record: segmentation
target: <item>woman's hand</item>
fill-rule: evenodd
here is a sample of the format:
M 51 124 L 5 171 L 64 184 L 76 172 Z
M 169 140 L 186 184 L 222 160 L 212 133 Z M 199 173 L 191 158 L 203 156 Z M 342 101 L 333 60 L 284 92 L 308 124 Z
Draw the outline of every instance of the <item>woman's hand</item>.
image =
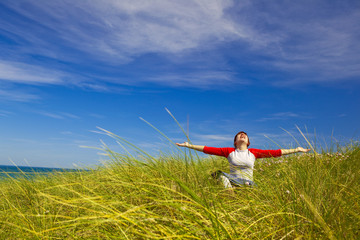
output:
M 284 155 L 296 153 L 300 152 L 305 153 L 309 152 L 312 149 L 305 149 L 301 147 L 298 147 L 294 149 L 281 149 L 282 156 L 283 155 Z
M 297 152 L 301 152 L 306 153 L 310 151 L 312 149 L 305 149 L 301 147 L 297 147 L 296 150 Z
M 183 142 L 185 143 L 176 143 L 177 146 L 184 147 L 189 147 L 189 143 L 187 142 Z
M 194 145 L 187 142 L 183 142 L 185 143 L 176 143 L 176 145 L 181 147 L 185 147 L 199 151 L 203 151 L 204 147 L 205 146 L 198 145 Z

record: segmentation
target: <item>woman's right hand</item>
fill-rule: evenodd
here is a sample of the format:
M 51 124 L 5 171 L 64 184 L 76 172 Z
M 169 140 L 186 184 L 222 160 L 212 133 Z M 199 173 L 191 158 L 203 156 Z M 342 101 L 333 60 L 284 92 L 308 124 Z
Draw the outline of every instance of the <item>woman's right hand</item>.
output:
M 187 142 L 183 142 L 185 143 L 176 143 L 177 146 L 184 147 L 189 147 L 189 143 Z

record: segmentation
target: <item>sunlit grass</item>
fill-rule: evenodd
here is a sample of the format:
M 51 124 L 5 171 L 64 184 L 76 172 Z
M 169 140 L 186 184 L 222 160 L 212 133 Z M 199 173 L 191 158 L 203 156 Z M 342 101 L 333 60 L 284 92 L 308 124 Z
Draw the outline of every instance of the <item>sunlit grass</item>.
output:
M 257 161 L 253 175 L 258 186 L 253 188 L 246 187 L 238 188 L 234 195 L 224 190 L 220 184 L 210 178 L 210 172 L 217 170 L 228 170 L 226 159 L 213 157 L 200 158 L 182 152 L 154 157 L 110 132 L 103 130 L 105 134 L 114 137 L 125 149 L 132 149 L 136 156 L 114 152 L 105 145 L 101 148 L 110 159 L 104 166 L 94 170 L 71 172 L 61 172 L 48 175 L 41 175 L 30 178 L 8 178 L 0 182 L 0 230 L 2 239 L 202 239 L 261 239 L 266 238 L 287 239 L 356 239 L 360 237 L 359 177 L 360 151 L 359 146 L 351 144 L 332 153 L 293 155 L 286 157 Z

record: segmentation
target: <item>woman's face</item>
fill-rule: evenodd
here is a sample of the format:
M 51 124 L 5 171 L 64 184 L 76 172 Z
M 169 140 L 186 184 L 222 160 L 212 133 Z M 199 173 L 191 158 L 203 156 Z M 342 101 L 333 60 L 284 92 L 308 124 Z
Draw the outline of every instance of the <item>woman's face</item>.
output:
M 236 138 L 235 144 L 237 147 L 238 143 L 242 144 L 240 143 L 246 143 L 247 146 L 249 142 L 249 141 L 248 137 L 246 133 L 239 133 Z

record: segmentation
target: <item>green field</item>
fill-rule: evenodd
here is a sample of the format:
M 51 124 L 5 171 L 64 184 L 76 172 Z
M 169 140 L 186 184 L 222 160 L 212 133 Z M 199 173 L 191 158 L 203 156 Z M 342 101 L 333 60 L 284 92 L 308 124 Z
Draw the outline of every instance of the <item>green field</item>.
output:
M 109 157 L 108 164 L 91 171 L 61 172 L 45 176 L 41 175 L 29 179 L 21 178 L 9 178 L 0 182 L 0 239 L 268 239 L 360 239 L 360 149 L 358 145 L 349 144 L 332 152 L 318 154 L 312 153 L 269 159 L 256 162 L 254 176 L 257 186 L 253 188 L 247 187 L 237 188 L 234 195 L 227 191 L 208 174 L 218 169 L 228 171 L 227 159 L 215 157 L 198 158 L 194 153 L 177 153 L 164 155 L 156 158 L 140 152 L 135 156 L 116 153 L 104 146 L 104 151 Z

